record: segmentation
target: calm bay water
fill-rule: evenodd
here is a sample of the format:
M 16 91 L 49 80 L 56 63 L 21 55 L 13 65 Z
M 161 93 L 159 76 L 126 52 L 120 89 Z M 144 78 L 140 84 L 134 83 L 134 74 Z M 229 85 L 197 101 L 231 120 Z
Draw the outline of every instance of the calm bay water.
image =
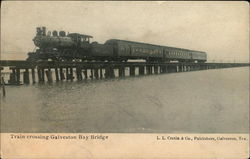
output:
M 46 132 L 51 133 L 55 132 L 62 133 L 113 132 L 132 132 L 137 133 L 141 132 L 170 133 L 248 133 L 249 131 L 249 67 L 244 68 L 234 68 L 170 74 L 148 76 L 122 79 L 104 80 L 89 80 L 86 82 L 63 82 L 41 85 L 43 84 L 15 86 L 6 86 L 7 95 L 4 99 L 1 95 L 1 132 Z

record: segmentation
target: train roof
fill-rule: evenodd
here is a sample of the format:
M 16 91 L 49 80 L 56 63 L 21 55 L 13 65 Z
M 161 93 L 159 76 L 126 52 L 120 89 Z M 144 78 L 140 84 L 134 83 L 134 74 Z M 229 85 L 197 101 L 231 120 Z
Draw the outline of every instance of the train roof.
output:
M 202 51 L 192 50 L 181 48 L 179 48 L 167 46 L 158 45 L 146 43 L 140 42 L 129 41 L 125 40 L 115 39 L 109 39 L 111 40 L 107 40 L 105 43 L 105 44 L 111 42 L 121 42 L 130 43 L 137 44 L 142 45 L 140 44 L 147 45 L 157 47 L 163 47 L 171 49 L 177 49 L 185 51 L 200 52 L 206 53 Z
M 78 36 L 82 37 L 93 38 L 92 36 L 84 34 L 74 33 L 69 33 L 68 36 L 72 36 L 70 35 L 74 36 Z

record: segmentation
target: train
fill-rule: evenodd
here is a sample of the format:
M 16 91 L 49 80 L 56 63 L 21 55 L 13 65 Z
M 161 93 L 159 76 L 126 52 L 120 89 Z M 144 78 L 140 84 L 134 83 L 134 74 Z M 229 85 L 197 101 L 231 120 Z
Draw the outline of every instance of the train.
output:
M 129 60 L 144 60 L 148 62 L 180 62 L 203 63 L 207 61 L 207 53 L 202 51 L 198 51 L 180 48 L 138 42 L 116 39 L 111 39 L 107 40 L 104 44 L 100 44 L 97 42 L 89 42 L 92 36 L 83 34 L 75 33 L 67 33 L 67 35 L 65 31 L 48 31 L 46 34 L 46 27 L 37 27 L 36 35 L 33 40 L 36 47 L 35 52 L 29 52 L 27 60 L 30 61 L 48 60 L 61 61 L 118 61 L 125 62 Z

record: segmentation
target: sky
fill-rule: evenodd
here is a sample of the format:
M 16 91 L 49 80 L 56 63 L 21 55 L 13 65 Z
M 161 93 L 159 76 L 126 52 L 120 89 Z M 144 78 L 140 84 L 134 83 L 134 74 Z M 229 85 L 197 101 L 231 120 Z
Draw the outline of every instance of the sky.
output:
M 94 2 L 87 1 L 83 2 L 79 1 L 51 1 L 42 1 L 38 2 L 30 1 L 3 1 L 1 7 L 1 60 L 10 60 L 25 59 L 28 52 L 32 52 L 35 47 L 32 40 L 36 33 L 36 27 L 41 26 L 46 26 L 48 30 L 63 30 L 67 32 L 75 32 L 94 36 L 93 40 L 102 43 L 111 38 L 142 42 L 189 49 L 208 52 L 208 61 L 213 62 L 249 62 L 249 6 L 247 2 L 227 1 L 214 2 L 188 1 L 171 1 L 161 2 L 145 1 L 124 2 L 112 1 L 92 1 Z

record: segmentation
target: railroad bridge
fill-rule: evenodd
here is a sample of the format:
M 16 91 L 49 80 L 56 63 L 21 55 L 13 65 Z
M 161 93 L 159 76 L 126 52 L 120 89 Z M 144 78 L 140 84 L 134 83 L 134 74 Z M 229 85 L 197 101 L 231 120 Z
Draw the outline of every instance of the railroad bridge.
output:
M 114 78 L 117 76 L 120 77 L 126 77 L 125 70 L 129 72 L 127 76 L 146 75 L 158 74 L 171 73 L 184 72 L 204 70 L 213 69 L 217 69 L 235 67 L 241 67 L 250 66 L 250 63 L 178 63 L 170 62 L 172 63 L 146 62 L 71 62 L 41 61 L 33 62 L 29 61 L 7 60 L 2 60 L 0 63 L 0 76 L 2 70 L 7 66 L 11 71 L 8 82 L 8 84 L 17 84 L 17 85 L 22 83 L 26 84 L 39 82 L 40 83 L 49 82 L 53 82 L 53 77 L 57 81 L 69 80 L 71 81 L 76 80 L 81 81 L 89 78 L 91 79 Z M 117 74 L 114 72 L 117 71 Z

